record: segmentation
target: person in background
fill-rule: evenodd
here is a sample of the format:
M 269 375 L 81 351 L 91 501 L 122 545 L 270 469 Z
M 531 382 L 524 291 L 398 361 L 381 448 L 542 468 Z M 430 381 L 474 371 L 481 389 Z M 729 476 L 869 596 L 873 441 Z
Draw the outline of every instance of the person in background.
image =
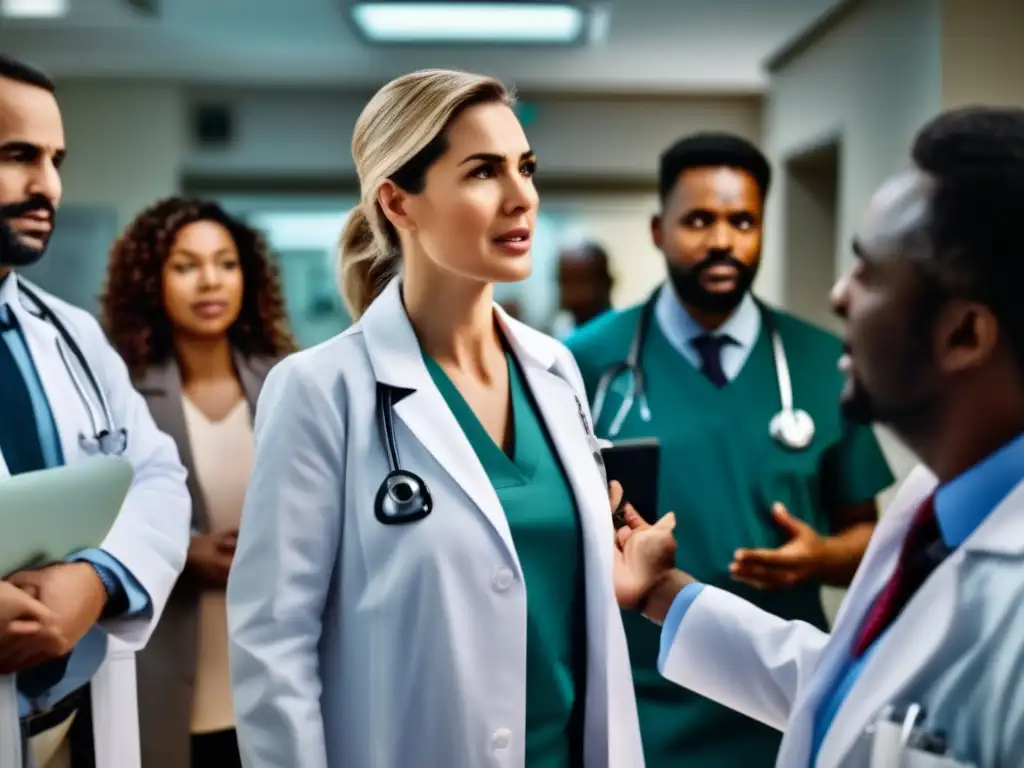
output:
M 607 252 L 599 244 L 587 241 L 580 244 L 563 248 L 559 253 L 557 271 L 559 291 L 559 312 L 553 322 L 552 331 L 556 338 L 565 339 L 576 329 L 611 309 L 611 293 L 614 283 L 610 270 Z
M 0 475 L 30 472 L 117 456 L 131 464 L 133 481 L 113 526 L 99 547 L 71 554 L 66 561 L 9 575 L 6 582 L 33 596 L 48 612 L 29 603 L 24 613 L 0 626 L 0 675 L 17 677 L 0 679 L 0 764 L 9 766 L 20 760 L 37 767 L 111 765 L 109 755 L 95 753 L 106 745 L 93 741 L 91 682 L 106 660 L 109 639 L 117 639 L 134 651 L 146 644 L 185 561 L 189 529 L 189 499 L 185 484 L 186 474 L 172 440 L 158 429 L 120 359 L 91 314 L 34 286 L 16 271 L 43 258 L 56 224 L 63 191 L 61 168 L 67 153 L 62 118 L 54 83 L 41 71 L 0 55 L 0 415 Z M 95 723 L 109 742 L 116 738 L 109 730 L 128 731 L 136 701 L 113 685 L 95 700 L 105 715 Z
M 102 304 L 103 324 L 125 361 L 157 424 L 175 439 L 188 473 L 188 486 L 193 502 L 193 533 L 183 576 L 174 590 L 161 623 L 137 661 L 143 768 L 228 768 L 239 765 L 229 676 L 225 590 L 253 455 L 252 415 L 263 381 L 272 365 L 295 348 L 287 325 L 277 272 L 262 236 L 213 203 L 172 196 L 141 212 L 112 247 Z
M 836 365 L 843 351 L 839 339 L 789 314 L 765 306 L 750 292 L 760 261 L 764 202 L 770 186 L 770 165 L 758 149 L 742 138 L 713 132 L 684 138 L 662 154 L 660 168 L 661 212 L 652 219 L 652 238 L 665 257 L 669 279 L 643 305 L 604 315 L 568 340 L 593 399 L 605 372 L 626 359 L 642 324 L 647 328 L 639 352 L 644 388 L 629 407 L 631 377 L 624 372 L 610 381 L 602 408 L 593 403 L 597 436 L 609 439 L 655 437 L 661 444 L 657 514 L 674 511 L 684 532 L 676 554 L 679 567 L 704 582 L 732 591 L 773 614 L 823 629 L 827 626 L 820 595 L 821 585 L 848 585 L 859 563 L 877 519 L 876 496 L 894 480 L 871 428 L 843 418 L 836 404 L 844 380 Z M 660 636 L 658 627 L 629 611 L 625 616 L 647 762 L 649 768 L 761 767 L 773 765 L 781 737 L 777 731 L 665 680 L 656 668 Z M 783 343 L 797 408 L 807 411 L 816 427 L 809 445 L 795 447 L 775 438 L 769 426 L 782 406 L 771 328 Z
M 912 147 L 912 165 L 890 176 L 874 195 L 854 240 L 855 265 L 833 290 L 833 309 L 844 321 L 842 409 L 857 423 L 882 422 L 920 459 L 882 517 L 830 635 L 799 621 L 786 621 L 673 567 L 665 531 L 652 530 L 629 511 L 616 539 L 634 565 L 629 589 L 618 590 L 619 602 L 663 625 L 658 667 L 666 677 L 785 732 L 778 767 L 854 768 L 882 765 L 996 768 L 1023 765 L 1024 747 L 1024 314 L 1020 293 L 1024 272 L 1020 251 L 1020 212 L 1024 207 L 1024 109 L 974 106 L 942 113 L 919 130 Z

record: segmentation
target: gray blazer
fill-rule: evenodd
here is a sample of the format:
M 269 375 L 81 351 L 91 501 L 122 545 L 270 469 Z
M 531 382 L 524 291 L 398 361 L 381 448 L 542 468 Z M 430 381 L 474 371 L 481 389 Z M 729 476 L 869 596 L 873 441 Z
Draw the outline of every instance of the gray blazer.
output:
M 159 623 L 144 650 L 137 655 L 137 670 L 142 768 L 187 768 L 190 764 L 190 726 L 195 672 L 197 661 L 199 590 L 182 578 L 172 593 Z M 181 381 L 177 363 L 173 362 L 151 368 L 135 380 L 134 385 L 146 400 L 157 426 L 175 440 L 182 462 L 189 473 L 187 483 L 193 506 L 193 528 L 201 532 L 207 531 L 209 522 L 203 497 L 199 490 L 181 399 Z M 269 358 L 246 358 L 236 353 L 235 364 L 245 396 L 253 410 L 267 374 L 277 360 Z

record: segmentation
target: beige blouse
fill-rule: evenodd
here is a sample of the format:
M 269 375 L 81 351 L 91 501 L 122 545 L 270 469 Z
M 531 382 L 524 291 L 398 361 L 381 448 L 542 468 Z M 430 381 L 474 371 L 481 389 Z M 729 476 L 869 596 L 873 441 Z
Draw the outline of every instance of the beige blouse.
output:
M 210 523 L 210 533 L 215 534 L 237 529 L 240 521 L 246 488 L 252 465 L 254 447 L 250 410 L 246 401 L 242 400 L 220 421 L 212 421 L 195 405 L 183 395 L 183 407 L 195 468 L 197 484 L 205 500 Z M 191 724 L 193 733 L 207 733 L 232 729 L 234 722 L 228 656 L 228 641 L 225 590 L 207 590 L 200 600 L 198 654 Z

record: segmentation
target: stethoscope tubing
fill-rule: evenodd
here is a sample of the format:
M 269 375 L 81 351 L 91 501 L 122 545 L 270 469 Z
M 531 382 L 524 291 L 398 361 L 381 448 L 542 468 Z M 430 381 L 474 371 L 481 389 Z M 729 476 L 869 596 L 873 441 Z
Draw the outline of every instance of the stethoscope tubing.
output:
M 608 428 L 609 437 L 615 437 L 621 429 L 625 419 L 635 403 L 639 402 L 641 420 L 649 423 L 651 416 L 640 358 L 644 346 L 660 289 L 657 289 L 644 304 L 625 360 L 608 366 L 602 374 L 596 389 L 593 410 L 593 423 L 597 424 L 602 414 L 612 383 L 624 373 L 629 379 L 623 401 Z M 768 310 L 761 302 L 756 301 L 762 320 L 769 333 L 772 346 L 773 360 L 781 406 L 780 414 L 794 414 L 794 400 L 789 366 L 781 336 Z
M 97 444 L 104 444 L 106 437 L 115 435 L 116 430 L 112 411 L 103 389 L 80 347 L 63 322 L 33 289 L 19 282 L 19 291 L 30 299 L 35 306 L 37 316 L 53 325 L 57 332 L 56 347 L 75 389 L 87 412 Z M 69 352 L 77 361 L 96 397 L 96 401 L 99 405 L 105 427 L 100 423 L 97 413 L 69 356 Z

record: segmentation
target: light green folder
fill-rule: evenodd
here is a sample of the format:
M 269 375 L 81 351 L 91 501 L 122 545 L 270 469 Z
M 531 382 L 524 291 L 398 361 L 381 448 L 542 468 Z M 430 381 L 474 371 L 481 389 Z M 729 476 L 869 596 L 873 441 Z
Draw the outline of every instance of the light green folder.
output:
M 130 462 L 120 457 L 97 456 L 69 465 L 11 476 L 0 479 L 0 573 L 4 578 L 20 570 L 62 561 L 77 550 L 98 547 L 110 531 L 131 486 L 133 472 Z

